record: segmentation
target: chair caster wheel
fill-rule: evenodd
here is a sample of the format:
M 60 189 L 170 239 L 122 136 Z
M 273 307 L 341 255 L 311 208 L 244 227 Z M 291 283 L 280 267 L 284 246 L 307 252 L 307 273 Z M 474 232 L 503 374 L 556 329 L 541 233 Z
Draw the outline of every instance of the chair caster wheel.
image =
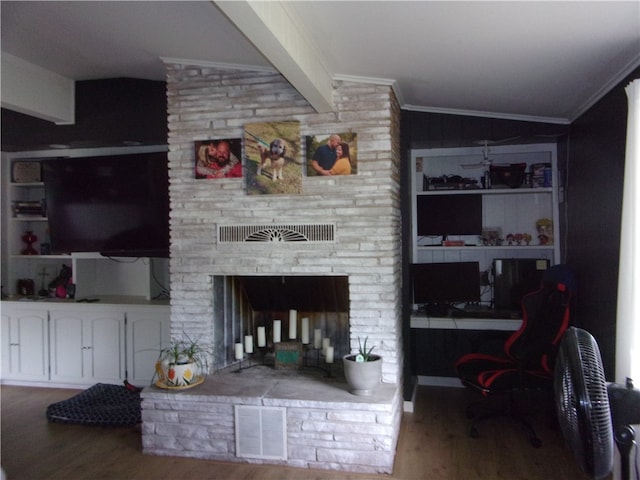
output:
M 477 438 L 479 434 L 477 428 L 474 426 L 473 428 L 472 426 L 469 432 L 469 436 L 472 438 Z
M 530 441 L 531 445 L 535 448 L 540 448 L 542 444 L 541 440 L 539 438 L 535 437 L 532 437 Z

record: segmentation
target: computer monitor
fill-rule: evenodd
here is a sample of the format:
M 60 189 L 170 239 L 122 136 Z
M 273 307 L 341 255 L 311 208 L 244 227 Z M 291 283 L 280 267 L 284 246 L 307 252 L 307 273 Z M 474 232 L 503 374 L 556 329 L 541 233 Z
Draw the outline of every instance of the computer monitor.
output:
M 480 302 L 480 285 L 479 262 L 449 262 L 447 263 L 434 263 L 412 264 L 411 268 L 413 287 L 414 304 L 429 306 L 447 306 L 459 303 L 474 302 Z
M 537 290 L 541 287 L 542 278 L 544 273 L 549 267 L 550 263 L 548 259 L 537 259 L 533 258 L 523 259 L 510 258 L 506 259 L 494 259 L 493 264 L 493 301 L 495 309 L 520 310 L 522 298 L 525 294 Z
M 448 235 L 480 235 L 482 231 L 482 196 L 478 194 L 452 194 L 436 195 L 431 194 L 427 195 L 418 195 L 416 200 L 417 232 L 418 236 L 442 236 L 445 240 Z

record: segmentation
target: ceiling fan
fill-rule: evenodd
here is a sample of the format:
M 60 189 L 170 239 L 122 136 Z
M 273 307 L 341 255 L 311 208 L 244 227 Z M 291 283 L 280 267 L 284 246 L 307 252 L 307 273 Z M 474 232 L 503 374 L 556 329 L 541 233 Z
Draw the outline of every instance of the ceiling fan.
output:
M 479 162 L 462 164 L 460 165 L 463 169 L 467 169 L 488 168 L 492 165 L 493 160 L 489 156 L 490 149 L 489 145 L 496 145 L 514 140 L 520 138 L 519 136 L 514 136 L 516 137 L 512 137 L 499 140 L 492 140 L 486 139 L 473 142 L 475 144 L 479 145 L 483 145 L 483 160 Z

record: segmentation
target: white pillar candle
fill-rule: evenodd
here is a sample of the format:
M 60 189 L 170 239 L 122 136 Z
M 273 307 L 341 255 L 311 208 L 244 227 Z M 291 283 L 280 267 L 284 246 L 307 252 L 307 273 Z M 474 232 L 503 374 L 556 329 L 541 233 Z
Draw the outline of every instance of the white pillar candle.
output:
M 314 348 L 316 349 L 320 349 L 322 345 L 322 336 L 321 329 L 314 329 Z
M 322 346 L 323 354 L 326 356 L 327 349 L 330 345 L 330 338 L 323 338 L 322 341 Z
M 253 335 L 246 335 L 244 339 L 244 348 L 246 353 L 253 353 Z
M 302 343 L 306 345 L 310 343 L 309 336 L 309 318 L 305 317 L 303 317 L 301 321 L 301 337 Z
M 240 360 L 243 358 L 243 347 L 242 343 L 235 343 L 235 359 Z
M 326 349 L 325 361 L 330 364 L 334 362 L 334 347 L 332 346 L 328 346 Z
M 257 329 L 258 339 L 258 347 L 265 347 L 266 345 L 266 334 L 265 327 L 260 325 Z
M 281 320 L 274 320 L 273 325 L 273 342 L 276 343 L 280 343 L 281 341 Z
M 289 312 L 289 339 L 296 339 L 297 337 L 297 311 L 293 309 L 292 308 Z

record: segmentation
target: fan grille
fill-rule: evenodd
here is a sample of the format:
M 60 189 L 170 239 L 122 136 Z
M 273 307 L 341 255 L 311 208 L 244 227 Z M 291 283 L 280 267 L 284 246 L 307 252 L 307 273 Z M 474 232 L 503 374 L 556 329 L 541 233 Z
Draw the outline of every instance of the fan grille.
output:
M 565 333 L 558 357 L 555 380 L 557 410 L 561 429 L 566 440 L 582 469 L 597 480 L 610 474 L 613 466 L 613 436 L 609 403 L 605 377 L 599 350 L 594 338 L 584 330 L 572 327 Z

